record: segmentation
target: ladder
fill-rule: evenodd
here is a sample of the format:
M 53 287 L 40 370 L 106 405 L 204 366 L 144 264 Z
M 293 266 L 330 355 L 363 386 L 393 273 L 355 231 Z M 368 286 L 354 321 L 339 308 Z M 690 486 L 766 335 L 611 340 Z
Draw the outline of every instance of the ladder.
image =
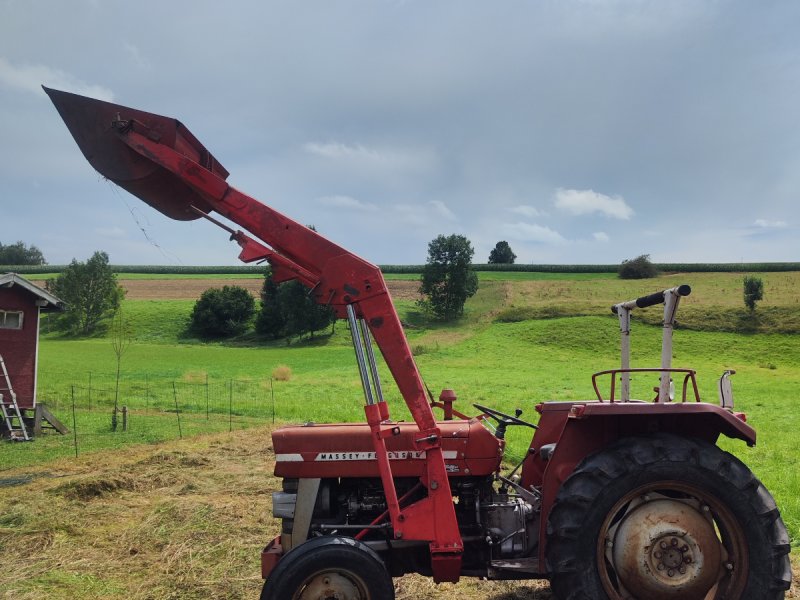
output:
M 0 379 L 0 410 L 7 430 L 9 434 L 9 439 L 13 441 L 32 441 L 29 436 L 16 399 L 16 394 L 12 387 L 10 378 L 4 361 L 2 355 L 0 355 L 0 375 L 2 375 L 2 379 Z

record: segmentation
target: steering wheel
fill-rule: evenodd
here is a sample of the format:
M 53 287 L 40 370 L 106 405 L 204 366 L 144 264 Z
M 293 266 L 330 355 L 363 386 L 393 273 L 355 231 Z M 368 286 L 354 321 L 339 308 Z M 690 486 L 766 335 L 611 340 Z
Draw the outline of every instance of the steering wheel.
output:
M 497 421 L 498 425 L 495 435 L 498 439 L 503 439 L 508 425 L 518 425 L 530 427 L 534 429 L 538 429 L 538 426 L 502 412 L 495 410 L 479 404 L 473 404 L 474 407 Z

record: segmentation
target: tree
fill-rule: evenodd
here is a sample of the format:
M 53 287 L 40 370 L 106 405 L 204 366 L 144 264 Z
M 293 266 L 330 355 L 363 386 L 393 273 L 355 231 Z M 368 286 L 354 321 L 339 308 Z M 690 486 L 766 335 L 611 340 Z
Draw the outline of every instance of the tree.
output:
M 314 332 L 323 329 L 335 321 L 335 313 L 329 306 L 317 304 L 308 293 L 308 289 L 297 281 L 290 281 L 275 285 L 271 275 L 267 273 L 261 294 L 262 301 L 261 310 L 256 320 L 256 331 L 270 338 L 275 339 L 309 333 L 312 337 Z
M 111 342 L 116 358 L 116 379 L 114 403 L 111 422 L 112 430 L 116 432 L 118 424 L 119 398 L 119 388 L 122 357 L 133 341 L 133 335 L 130 323 L 124 316 L 121 305 L 117 310 L 113 317 L 110 329 L 111 337 Z
M 642 279 L 655 277 L 657 274 L 657 268 L 651 263 L 649 254 L 644 254 L 630 260 L 623 260 L 618 270 L 618 274 L 621 279 Z
M 491 250 L 488 260 L 489 264 L 514 264 L 516 257 L 509 245 L 506 241 L 499 241 L 496 245 L 494 249 Z
M 14 244 L 6 245 L 0 244 L 0 265 L 42 265 L 47 264 L 41 251 L 34 245 L 27 247 L 21 240 Z
M 108 263 L 109 259 L 105 252 L 97 251 L 85 263 L 74 260 L 53 280 L 47 280 L 46 289 L 63 300 L 67 307 L 65 312 L 57 322 L 57 327 L 74 334 L 91 334 L 104 318 L 112 315 L 117 310 L 124 295 L 124 290 L 118 285 L 116 277 Z
M 261 307 L 256 319 L 255 326 L 255 330 L 259 333 L 271 339 L 277 339 L 283 336 L 286 325 L 286 318 L 281 308 L 281 304 L 279 298 L 279 287 L 268 273 L 265 277 L 261 292 Z
M 224 337 L 241 334 L 246 331 L 255 312 L 255 300 L 245 288 L 238 286 L 224 286 L 220 288 L 213 288 L 205 290 L 195 304 L 191 316 L 191 329 L 202 336 L 209 337 Z
M 471 244 L 465 236 L 453 234 L 449 236 L 440 235 L 429 243 L 427 262 L 423 269 L 420 292 L 427 298 L 420 303 L 425 309 L 431 311 L 438 319 L 449 320 L 462 316 L 466 300 L 475 294 L 478 288 L 477 276 L 471 268 L 471 262 L 474 252 Z
M 743 290 L 744 302 L 747 308 L 752 312 L 756 309 L 756 302 L 763 299 L 763 282 L 760 278 L 753 276 L 745 276 L 743 280 Z

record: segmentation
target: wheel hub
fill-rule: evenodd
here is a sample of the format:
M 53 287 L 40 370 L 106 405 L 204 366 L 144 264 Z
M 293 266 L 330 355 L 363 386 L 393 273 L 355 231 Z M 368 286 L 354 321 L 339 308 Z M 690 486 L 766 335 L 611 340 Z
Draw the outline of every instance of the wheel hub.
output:
M 297 600 L 364 600 L 368 597 L 363 595 L 359 585 L 346 576 L 336 572 L 327 572 L 316 575 L 309 580 L 299 596 Z
M 702 600 L 717 582 L 720 570 L 722 553 L 721 546 L 712 522 L 693 506 L 685 502 L 669 499 L 657 499 L 640 505 L 627 514 L 616 529 L 609 558 L 612 562 L 621 584 L 636 598 L 652 600 Z

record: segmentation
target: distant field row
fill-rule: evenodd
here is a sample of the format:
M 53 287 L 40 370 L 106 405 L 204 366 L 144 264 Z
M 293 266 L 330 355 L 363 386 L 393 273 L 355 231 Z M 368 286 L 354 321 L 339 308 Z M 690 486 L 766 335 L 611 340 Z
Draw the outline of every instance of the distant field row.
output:
M 263 265 L 210 266 L 112 265 L 111 268 L 118 273 L 127 275 L 160 275 L 170 277 L 180 276 L 206 278 L 211 275 L 262 276 L 267 267 Z M 727 273 L 800 271 L 800 262 L 775 262 L 771 263 L 656 263 L 657 270 L 664 273 L 713 272 Z M 473 270 L 481 272 L 561 274 L 567 273 L 580 274 L 616 274 L 619 268 L 618 264 L 575 265 L 497 264 L 472 264 Z M 10 271 L 29 276 L 33 279 L 37 276 L 49 277 L 64 270 L 67 265 L 0 265 L 0 272 Z M 379 265 L 384 274 L 418 274 L 422 272 L 424 265 Z

